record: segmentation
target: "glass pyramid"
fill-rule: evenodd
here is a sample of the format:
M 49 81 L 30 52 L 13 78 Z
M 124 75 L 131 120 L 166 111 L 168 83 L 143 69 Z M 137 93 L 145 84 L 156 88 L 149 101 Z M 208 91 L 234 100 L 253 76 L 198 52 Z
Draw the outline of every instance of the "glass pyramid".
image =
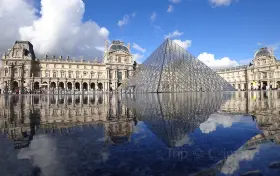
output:
M 136 75 L 127 81 L 127 88 L 131 89 L 135 92 L 152 92 L 156 93 L 171 92 L 180 92 L 203 91 L 234 91 L 235 89 L 227 82 L 210 68 L 193 56 L 183 48 L 168 38 L 164 43 L 159 46 L 139 67 L 135 74 Z

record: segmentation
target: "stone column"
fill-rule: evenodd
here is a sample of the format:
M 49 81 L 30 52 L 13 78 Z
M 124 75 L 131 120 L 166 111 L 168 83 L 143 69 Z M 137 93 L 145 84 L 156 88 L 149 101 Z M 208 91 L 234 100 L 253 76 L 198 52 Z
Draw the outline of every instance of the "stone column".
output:
M 65 81 L 64 86 L 65 91 L 69 90 L 68 89 L 67 85 L 67 81 Z
M 72 81 L 72 90 L 76 89 L 75 88 L 75 81 Z

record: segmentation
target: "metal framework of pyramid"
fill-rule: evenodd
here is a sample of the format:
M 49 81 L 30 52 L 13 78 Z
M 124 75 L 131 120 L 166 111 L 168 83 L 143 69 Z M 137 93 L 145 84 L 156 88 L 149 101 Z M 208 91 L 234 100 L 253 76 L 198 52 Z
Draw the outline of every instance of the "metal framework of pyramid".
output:
M 225 80 L 202 62 L 193 56 L 183 48 L 168 38 L 164 43 L 159 46 L 145 61 L 141 64 L 136 72 L 135 76 L 128 80 L 127 84 L 128 88 L 133 89 L 134 92 L 152 92 L 156 93 L 173 92 L 181 92 L 204 91 L 234 91 L 235 89 Z

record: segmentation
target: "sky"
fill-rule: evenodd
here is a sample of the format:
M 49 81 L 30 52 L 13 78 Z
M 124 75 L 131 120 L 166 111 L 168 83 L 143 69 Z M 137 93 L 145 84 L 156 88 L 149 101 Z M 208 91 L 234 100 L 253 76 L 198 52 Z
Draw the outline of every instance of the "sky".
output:
M 280 58 L 280 21 L 279 0 L 132 0 L 105 0 L 99 1 L 91 0 L 0 0 L 0 53 L 4 52 L 13 45 L 16 40 L 28 40 L 33 44 L 37 57 L 44 54 L 70 56 L 76 58 L 82 58 L 92 59 L 96 57 L 102 57 L 105 40 L 120 40 L 131 45 L 131 51 L 138 63 L 142 63 L 166 38 L 170 38 L 183 47 L 196 57 L 212 68 L 224 68 L 247 64 L 252 60 L 256 51 L 262 47 L 269 47 L 274 51 L 276 58 Z

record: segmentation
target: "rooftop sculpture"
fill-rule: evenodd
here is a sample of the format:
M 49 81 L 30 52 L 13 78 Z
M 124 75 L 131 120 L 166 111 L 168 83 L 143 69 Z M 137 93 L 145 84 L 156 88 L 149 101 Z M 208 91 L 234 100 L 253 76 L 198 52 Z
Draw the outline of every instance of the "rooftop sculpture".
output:
M 128 84 L 127 89 L 133 89 L 134 92 L 151 92 L 155 93 L 174 92 L 214 91 L 231 91 L 235 90 L 232 86 L 210 68 L 193 56 L 183 48 L 168 38 L 164 43 L 159 46 L 139 67 L 134 77 L 128 80 Z

